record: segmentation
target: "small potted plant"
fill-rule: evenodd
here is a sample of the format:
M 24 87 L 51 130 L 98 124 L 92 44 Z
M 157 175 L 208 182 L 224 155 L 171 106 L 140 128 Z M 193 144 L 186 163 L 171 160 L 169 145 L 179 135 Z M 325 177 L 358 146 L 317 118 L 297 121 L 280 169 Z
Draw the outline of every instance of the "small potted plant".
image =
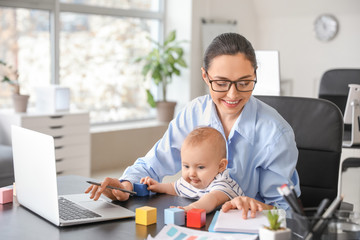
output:
M 279 220 L 279 210 L 275 208 L 276 209 L 270 210 L 269 210 L 265 213 L 269 222 L 269 226 L 265 226 L 259 229 L 259 236 L 260 240 L 290 240 L 291 238 L 291 230 L 287 228 L 281 227 L 281 223 L 284 219 Z
M 28 103 L 29 95 L 24 95 L 20 94 L 20 86 L 18 80 L 18 74 L 17 70 L 13 69 L 13 67 L 5 62 L 0 60 L 0 78 L 2 82 L 7 83 L 11 86 L 12 92 L 12 96 L 14 107 L 15 112 L 26 112 Z
M 167 101 L 167 87 L 172 81 L 172 77 L 175 75 L 180 76 L 180 68 L 186 68 L 187 65 L 183 57 L 184 51 L 180 44 L 184 41 L 176 41 L 176 30 L 170 32 L 162 44 L 155 41 L 149 38 L 149 40 L 155 44 L 155 47 L 145 56 L 139 58 L 134 62 L 144 62 L 144 65 L 142 69 L 142 74 L 145 78 L 150 75 L 151 78 L 157 86 L 161 85 L 163 99 L 155 102 L 153 95 L 148 88 L 146 89 L 147 95 L 147 100 L 151 107 L 157 107 L 158 120 L 168 122 L 173 118 L 176 102 Z

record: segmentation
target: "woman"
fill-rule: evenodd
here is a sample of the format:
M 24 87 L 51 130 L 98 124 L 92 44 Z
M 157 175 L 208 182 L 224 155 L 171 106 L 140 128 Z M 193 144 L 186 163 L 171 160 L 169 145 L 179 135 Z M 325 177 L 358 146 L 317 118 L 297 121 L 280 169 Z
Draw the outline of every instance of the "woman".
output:
M 251 210 L 251 216 L 254 217 L 256 212 L 276 206 L 287 210 L 289 207 L 276 188 L 284 183 L 294 185 L 296 193 L 300 195 L 298 174 L 295 169 L 298 155 L 293 131 L 287 122 L 272 108 L 251 96 L 257 80 L 256 75 L 257 64 L 254 50 L 250 42 L 241 35 L 234 33 L 224 33 L 214 39 L 205 52 L 204 65 L 202 69 L 202 77 L 209 89 L 210 94 L 196 98 L 183 109 L 169 125 L 168 129 L 164 135 L 144 157 L 140 158 L 131 166 L 127 168 L 120 180 L 112 178 L 106 178 L 100 187 L 90 186 L 85 192 L 92 192 L 90 198 L 97 200 L 102 193 L 112 199 L 125 200 L 129 198 L 129 194 L 114 190 L 109 190 L 104 187 L 110 185 L 132 190 L 132 183 L 139 182 L 142 177 L 148 176 L 160 182 L 164 176 L 176 174 L 181 169 L 180 148 L 185 137 L 195 128 L 199 126 L 210 126 L 221 132 L 227 140 L 228 158 L 228 169 L 231 177 L 236 180 L 245 193 L 246 197 L 238 197 L 224 204 L 223 211 L 233 208 L 243 209 L 243 218 L 247 217 L 248 210 Z

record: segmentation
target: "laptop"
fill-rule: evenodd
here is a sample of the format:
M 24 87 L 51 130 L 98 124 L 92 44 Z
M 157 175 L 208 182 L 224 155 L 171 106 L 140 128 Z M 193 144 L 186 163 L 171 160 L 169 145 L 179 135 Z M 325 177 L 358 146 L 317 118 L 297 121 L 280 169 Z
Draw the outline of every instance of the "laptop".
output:
M 101 198 L 97 201 L 90 199 L 88 194 L 77 194 L 58 196 L 54 140 L 52 136 L 47 135 L 34 131 L 12 125 L 12 141 L 14 168 L 16 187 L 17 200 L 21 205 L 49 221 L 57 226 L 66 226 L 111 220 L 131 217 L 135 216 L 134 212 L 110 202 L 104 198 Z M 74 211 L 78 213 L 71 213 Z

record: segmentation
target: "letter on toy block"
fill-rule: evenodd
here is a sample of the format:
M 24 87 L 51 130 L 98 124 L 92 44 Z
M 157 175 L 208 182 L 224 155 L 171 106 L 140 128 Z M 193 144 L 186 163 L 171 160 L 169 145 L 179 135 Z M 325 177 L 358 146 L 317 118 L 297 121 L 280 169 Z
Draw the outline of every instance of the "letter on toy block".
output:
M 1 188 L 0 189 L 0 204 L 4 204 L 9 203 L 13 201 L 13 189 L 5 187 Z
M 187 212 L 187 227 L 200 228 L 204 226 L 206 222 L 206 211 L 203 209 L 192 209 Z
M 135 221 L 137 224 L 146 225 L 150 225 L 156 223 L 157 217 L 157 209 L 152 207 L 146 206 L 142 206 L 144 207 L 136 208 L 136 212 Z
M 137 194 L 135 195 L 140 196 L 147 196 L 151 193 L 150 192 L 147 188 L 148 188 L 148 185 L 146 184 L 139 183 L 135 183 L 133 184 L 134 190 Z
M 183 209 L 177 208 L 166 208 L 168 209 L 164 209 L 164 223 L 167 224 L 184 225 L 185 225 L 185 212 Z

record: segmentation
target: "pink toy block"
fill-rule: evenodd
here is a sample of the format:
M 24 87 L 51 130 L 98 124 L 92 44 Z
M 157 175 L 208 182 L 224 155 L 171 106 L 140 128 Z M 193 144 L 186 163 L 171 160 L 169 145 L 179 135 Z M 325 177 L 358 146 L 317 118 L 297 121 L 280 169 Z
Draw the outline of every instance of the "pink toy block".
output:
M 0 188 L 0 204 L 2 204 L 11 203 L 13 200 L 13 189 L 4 187 L 2 188 Z
M 194 209 L 196 208 L 189 210 L 187 213 L 187 227 L 200 228 L 204 226 L 206 222 L 206 211 L 203 209 Z

